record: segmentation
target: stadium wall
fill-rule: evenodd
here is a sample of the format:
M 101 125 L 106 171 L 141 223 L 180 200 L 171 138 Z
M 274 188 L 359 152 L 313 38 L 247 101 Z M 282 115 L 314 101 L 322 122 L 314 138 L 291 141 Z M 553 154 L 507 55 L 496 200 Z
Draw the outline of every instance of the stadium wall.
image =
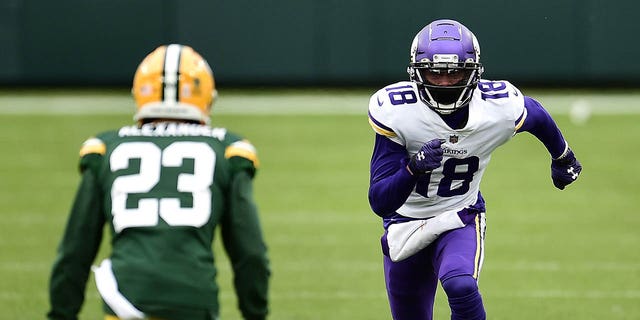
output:
M 640 85 L 640 65 L 633 54 L 640 52 L 640 43 L 635 36 L 638 31 L 637 14 L 640 10 L 640 2 L 630 0 L 482 1 L 446 1 L 323 0 L 221 1 L 189 0 L 77 0 L 57 1 L 35 0 L 0 0 L 0 84 L 8 85 L 128 85 L 138 62 L 157 45 L 168 43 L 181 43 L 193 46 L 208 59 L 220 84 L 232 86 L 375 85 L 405 79 L 409 48 L 413 36 L 429 21 L 445 17 L 459 20 L 472 29 L 480 41 L 487 79 L 507 79 L 522 84 L 552 87 L 567 85 L 608 86 L 612 85 L 635 86 Z

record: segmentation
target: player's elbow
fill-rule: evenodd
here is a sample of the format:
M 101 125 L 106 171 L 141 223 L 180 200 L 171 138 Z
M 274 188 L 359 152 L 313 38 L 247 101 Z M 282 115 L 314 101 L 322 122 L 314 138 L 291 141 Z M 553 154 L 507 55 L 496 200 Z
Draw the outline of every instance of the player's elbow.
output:
M 370 206 L 373 212 L 377 215 L 383 218 L 388 217 L 396 213 L 395 212 L 400 206 L 384 199 L 378 196 L 370 188 L 368 196 Z
M 270 262 L 266 250 L 247 250 L 241 255 L 236 256 L 232 257 L 232 263 L 233 267 L 236 272 L 241 272 L 241 270 L 252 270 L 249 272 L 262 274 L 267 278 L 270 274 Z

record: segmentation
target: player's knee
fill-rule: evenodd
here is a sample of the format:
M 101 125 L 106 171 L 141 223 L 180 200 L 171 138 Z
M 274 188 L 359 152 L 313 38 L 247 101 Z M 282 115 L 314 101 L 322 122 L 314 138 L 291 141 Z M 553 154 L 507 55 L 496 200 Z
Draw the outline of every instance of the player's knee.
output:
M 469 275 L 463 275 L 450 278 L 442 282 L 443 289 L 449 298 L 463 297 L 471 295 L 478 291 L 478 287 L 476 279 Z

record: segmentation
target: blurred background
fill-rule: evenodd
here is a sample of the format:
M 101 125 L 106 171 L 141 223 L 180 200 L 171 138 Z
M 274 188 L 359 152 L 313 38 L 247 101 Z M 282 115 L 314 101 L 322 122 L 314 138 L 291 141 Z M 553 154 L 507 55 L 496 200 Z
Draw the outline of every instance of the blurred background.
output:
M 483 1 L 410 0 L 396 1 L 372 0 L 283 0 L 261 1 L 238 0 L 230 1 L 194 0 L 74 0 L 60 1 L 32 0 L 1 0 L 0 8 L 0 83 L 6 85 L 129 85 L 138 62 L 154 48 L 162 44 L 177 43 L 191 45 L 209 61 L 221 86 L 294 86 L 379 85 L 405 79 L 411 39 L 423 26 L 434 19 L 449 18 L 460 20 L 479 38 L 487 79 L 508 79 L 519 85 L 552 87 L 565 86 L 631 86 L 640 84 L 640 65 L 634 55 L 640 51 L 637 22 L 640 3 L 631 0 Z

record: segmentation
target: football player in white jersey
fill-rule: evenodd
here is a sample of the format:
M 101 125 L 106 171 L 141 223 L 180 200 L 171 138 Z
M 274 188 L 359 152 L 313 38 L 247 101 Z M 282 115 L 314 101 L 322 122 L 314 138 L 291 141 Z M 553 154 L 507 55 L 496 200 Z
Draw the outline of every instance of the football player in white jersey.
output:
M 582 168 L 554 121 L 538 101 L 523 94 L 509 82 L 481 80 L 483 69 L 478 41 L 471 31 L 459 22 L 452 20 L 437 20 L 424 27 L 415 37 L 411 46 L 409 70 L 410 81 L 402 81 L 382 88 L 371 97 L 368 112 L 370 123 L 375 132 L 375 144 L 370 166 L 369 202 L 373 211 L 382 218 L 385 232 L 381 239 L 384 256 L 384 268 L 387 292 L 394 320 L 432 320 L 435 294 L 439 280 L 448 298 L 452 319 L 485 319 L 486 315 L 477 282 L 483 260 L 483 246 L 485 227 L 485 203 L 479 190 L 480 182 L 494 150 L 518 133 L 526 131 L 538 138 L 545 146 L 551 156 L 551 176 L 554 185 L 561 190 L 576 180 Z

